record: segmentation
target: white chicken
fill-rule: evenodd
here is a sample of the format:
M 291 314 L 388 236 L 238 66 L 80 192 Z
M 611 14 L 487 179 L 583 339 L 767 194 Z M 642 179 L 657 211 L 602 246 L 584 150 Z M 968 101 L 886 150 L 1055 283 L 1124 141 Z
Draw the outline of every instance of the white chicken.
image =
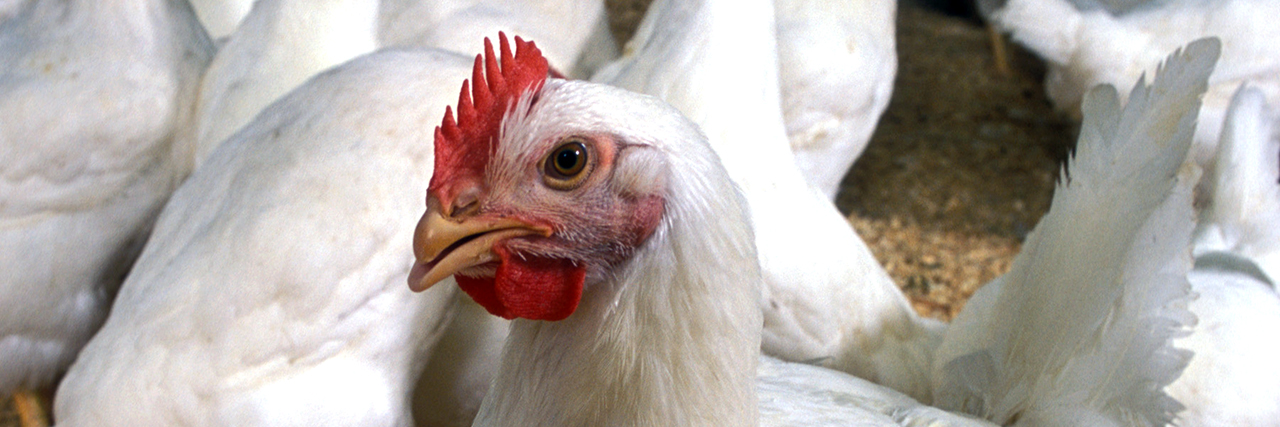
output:
M 1179 416 L 1178 424 L 1186 426 L 1232 425 L 1237 426 L 1273 426 L 1280 418 L 1280 345 L 1271 338 L 1280 327 L 1280 298 L 1275 289 L 1277 231 L 1280 227 L 1279 166 L 1280 148 L 1274 133 L 1274 114 L 1267 106 L 1263 94 L 1248 87 L 1236 94 L 1228 111 L 1213 171 L 1206 179 L 1210 190 L 1209 203 L 1201 212 L 1196 232 L 1195 268 L 1189 275 L 1193 290 L 1200 296 L 1189 307 L 1199 320 L 1195 333 L 1176 342 L 1179 346 L 1193 350 L 1195 354 L 1183 375 L 1169 387 L 1169 393 L 1187 407 Z
M 1210 164 L 1230 98 L 1242 83 L 1247 82 L 1262 91 L 1272 103 L 1280 102 L 1280 27 L 1275 25 L 1271 17 L 1280 16 L 1280 2 L 1267 0 L 980 0 L 979 5 L 986 10 L 990 20 L 1047 62 L 1046 88 L 1050 98 L 1062 110 L 1078 113 L 1082 95 L 1098 83 L 1128 88 L 1144 73 L 1151 73 L 1167 52 L 1201 37 L 1216 36 L 1222 41 L 1222 57 L 1211 77 L 1199 116 L 1192 157 L 1202 168 Z
M 184 148 L 174 143 L 176 130 L 186 125 L 199 74 L 212 55 L 212 47 L 185 0 L 119 1 L 30 1 L 5 3 L 14 14 L 0 23 L 0 252 L 0 387 L 0 396 L 7 396 L 18 388 L 49 388 L 105 318 L 109 304 L 140 248 L 162 205 L 188 171 Z
M 867 146 L 878 121 L 890 102 L 897 65 L 895 46 L 896 0 L 775 0 L 779 72 L 783 115 L 792 150 L 801 173 L 812 186 L 833 200 L 845 174 Z
M 383 46 L 412 46 L 442 48 L 460 52 L 477 52 L 483 37 L 502 31 L 542 41 L 546 56 L 554 69 L 566 75 L 585 78 L 603 63 L 617 57 L 617 46 L 610 30 L 604 0 L 381 0 L 379 40 Z
M 561 426 L 566 425 L 843 425 L 857 421 L 869 425 L 991 425 L 924 407 L 902 394 L 826 369 L 759 358 L 762 318 L 758 301 L 762 284 L 745 200 L 696 125 L 660 100 L 609 86 L 546 77 L 548 66 L 533 44 L 517 38 L 514 55 L 502 38 L 500 62 L 490 49 L 462 90 L 456 117 L 449 111 L 436 133 L 436 168 L 428 190 L 427 209 L 414 236 L 417 260 L 408 282 L 419 291 L 454 275 L 460 288 L 493 314 L 514 319 L 497 377 L 482 405 L 475 425 Z
M 195 113 L 195 123 L 184 137 L 185 142 L 195 147 L 195 161 L 197 166 L 221 143 L 252 120 L 263 108 L 319 72 L 377 48 L 377 22 L 378 2 L 370 0 L 319 0 L 302 2 L 286 0 L 258 0 L 242 24 L 229 35 L 202 78 Z
M 409 426 L 409 395 L 431 344 L 442 334 L 452 312 L 454 290 L 414 296 L 403 285 L 414 259 L 407 251 L 422 195 L 406 188 L 420 188 L 433 170 L 430 126 L 456 92 L 452 83 L 468 76 L 470 59 L 443 51 L 382 51 L 357 59 L 319 75 L 266 109 L 256 120 L 217 149 L 174 196 L 158 219 L 153 235 L 124 285 L 103 329 L 90 341 L 58 389 L 54 414 L 63 426 L 213 425 L 262 426 Z
M 463 89 L 456 118 L 449 109 L 436 133 L 436 166 L 413 246 L 417 259 L 408 285 L 419 292 L 452 275 L 461 289 L 494 315 L 515 319 L 503 352 L 501 367 L 476 419 L 476 425 L 940 425 L 993 425 L 921 405 L 902 394 L 831 370 L 757 357 L 763 319 L 757 297 L 765 282 L 756 263 L 747 200 L 696 125 L 660 100 L 611 87 L 546 77 L 547 66 L 533 45 L 517 38 L 514 55 L 502 39 L 501 61 L 489 50 Z M 1089 307 L 1097 319 L 1114 321 L 1103 342 L 1088 347 L 1069 367 L 1109 366 L 1103 377 L 1017 375 L 1061 368 L 1048 344 L 1065 343 L 1068 349 L 1079 335 L 1074 329 L 1040 331 L 1025 346 L 998 353 L 1001 386 L 1028 391 L 1013 409 L 1021 416 L 1000 420 L 1033 424 L 1159 424 L 1175 403 L 1158 389 L 1178 374 L 1187 355 L 1171 351 L 1170 340 L 1192 318 L 1183 305 L 1190 297 L 1185 272 L 1190 269 L 1191 191 L 1195 168 L 1180 168 L 1189 146 L 1196 101 L 1216 55 L 1217 44 L 1204 42 L 1191 45 L 1157 80 L 1149 98 L 1143 86 L 1123 113 L 1089 122 L 1071 183 L 1058 197 L 1062 201 L 1031 243 L 1073 239 L 1055 230 L 1130 222 L 1114 230 L 1122 252 L 1133 256 L 1110 260 L 1103 274 L 1077 273 L 1083 280 L 1104 279 L 1075 307 Z M 1080 204 L 1115 204 L 1136 216 L 1086 216 L 1082 223 L 1069 220 Z M 1107 169 L 1116 160 L 1147 148 L 1138 167 Z M 1091 100 L 1102 112 L 1120 109 L 1113 91 Z M 1052 255 L 1021 258 L 1053 271 Z M 1114 186 L 1094 187 L 1099 183 L 1125 186 L 1132 200 L 1113 197 Z M 990 370 L 952 371 L 948 373 L 981 376 Z M 1064 298 L 1073 289 L 1046 292 Z M 1128 299 L 1126 291 L 1151 292 Z
M 1166 425 L 1185 404 L 1193 404 L 1197 396 L 1177 393 L 1177 382 L 1192 352 L 1171 347 L 1174 338 L 1185 336 L 1196 320 L 1186 306 L 1193 297 L 1186 273 L 1191 270 L 1190 241 L 1195 222 L 1191 194 L 1200 170 L 1185 162 L 1192 143 L 1196 113 L 1220 47 L 1216 40 L 1196 41 L 1167 60 L 1149 87 L 1141 79 L 1122 109 L 1117 91 L 1106 85 L 1094 90 L 1083 101 L 1084 122 L 1075 157 L 1061 179 L 1050 208 L 1025 243 L 1008 273 L 977 291 L 949 328 L 935 364 L 935 405 L 976 414 L 1004 425 Z M 1196 360 L 1205 358 L 1202 348 L 1192 345 Z M 1212 330 L 1198 329 L 1196 335 L 1217 333 Z
M 654 2 L 627 48 L 628 55 L 602 69 L 592 80 L 659 97 L 672 105 L 700 126 L 747 200 L 765 282 L 760 303 L 764 311 L 764 353 L 792 361 L 817 361 L 927 401 L 930 390 L 931 353 L 940 339 L 941 324 L 917 316 L 899 290 L 829 199 L 809 186 L 796 167 L 786 137 L 779 104 L 773 6 L 768 0 L 736 1 L 659 1 Z

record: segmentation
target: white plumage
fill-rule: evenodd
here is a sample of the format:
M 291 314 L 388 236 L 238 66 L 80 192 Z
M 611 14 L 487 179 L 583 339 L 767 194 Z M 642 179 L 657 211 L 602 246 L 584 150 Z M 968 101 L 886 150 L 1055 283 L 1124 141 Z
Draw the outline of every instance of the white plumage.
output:
M 830 198 L 834 198 L 846 173 L 868 144 L 878 121 L 890 101 L 897 65 L 895 46 L 896 0 L 775 0 L 779 72 L 783 117 L 793 153 L 802 175 L 815 188 Z
M 593 79 L 666 100 L 699 125 L 747 199 L 766 286 L 761 299 L 765 323 L 763 347 L 765 353 L 793 361 L 817 361 L 891 387 L 921 400 L 929 397 L 928 369 L 941 325 L 918 317 L 866 246 L 826 196 L 811 188 L 797 169 L 786 138 L 779 101 L 774 15 L 769 1 L 658 1 L 653 3 L 622 59 L 603 68 Z
M 1211 251 L 1226 251 L 1252 259 L 1270 278 L 1280 277 L 1280 141 L 1276 131 L 1276 114 L 1268 105 L 1264 94 L 1251 87 L 1242 87 L 1234 97 L 1225 122 L 1217 155 L 1207 170 L 1203 188 L 1209 196 L 1202 211 L 1195 236 L 1196 255 Z
M 1005 425 L 1165 425 L 1181 407 L 1163 388 L 1179 377 L 1191 353 L 1171 347 L 1172 338 L 1183 336 L 1195 320 L 1186 307 L 1192 296 L 1186 274 L 1191 269 L 1190 238 L 1194 223 L 1192 188 L 1198 178 L 1198 168 L 1183 163 L 1191 146 L 1196 112 L 1219 49 L 1217 40 L 1202 40 L 1171 56 L 1149 87 L 1139 80 L 1123 110 L 1115 90 L 1106 85 L 1091 92 L 1082 105 L 1085 116 L 1077 151 L 1055 193 L 1052 206 L 1028 238 L 1008 273 L 976 292 L 950 328 L 935 361 L 935 403 L 942 407 L 971 412 Z
M 471 277 L 470 295 L 491 295 L 485 307 L 502 312 L 532 296 L 552 305 L 558 297 L 539 291 L 543 278 L 582 268 L 581 297 L 567 317 L 549 321 L 516 318 L 503 351 L 501 367 L 481 407 L 475 425 L 848 425 L 991 425 L 924 407 L 901 393 L 824 368 L 797 365 L 759 357 L 762 319 L 758 295 L 764 283 L 758 266 L 746 201 L 697 126 L 661 100 L 608 86 L 540 77 L 527 91 L 477 95 L 473 99 L 496 99 L 505 116 L 485 133 L 450 133 L 451 117 L 437 140 L 437 153 L 454 152 L 453 159 L 485 159 L 481 164 L 438 163 L 415 242 L 419 259 L 410 286 L 422 287 L 443 276 Z M 564 141 L 583 144 L 590 163 L 576 187 L 559 187 L 551 168 Z M 459 103 L 458 127 L 471 130 L 492 111 L 469 100 Z M 662 208 L 658 218 L 611 214 L 617 207 L 656 200 Z M 490 65 L 486 83 L 475 81 L 478 88 L 518 79 L 510 75 L 499 80 Z M 637 241 L 630 233 L 649 226 L 655 227 Z M 525 269 L 530 275 L 506 276 L 508 269 Z M 573 262 L 542 262 L 550 257 L 564 257 Z M 545 225 L 547 235 L 526 232 Z M 515 250 L 511 256 L 491 254 Z
M 1209 86 L 1199 116 L 1192 157 L 1202 168 L 1211 161 L 1230 99 L 1240 85 L 1246 82 L 1262 91 L 1272 103 L 1280 102 L 1280 28 L 1271 17 L 1280 16 L 1280 2 L 1268 0 L 992 0 L 978 2 L 987 10 L 992 21 L 1046 61 L 1049 69 L 1045 84 L 1050 98 L 1062 110 L 1077 113 L 1083 94 L 1095 85 L 1107 83 L 1117 87 L 1131 87 L 1143 73 L 1150 74 L 1166 53 L 1195 39 L 1213 36 L 1222 40 L 1222 56 L 1209 80 Z
M 24 1 L 0 27 L 0 249 L 5 254 L 0 257 L 0 395 L 6 395 L 16 387 L 47 387 L 66 368 L 106 315 L 108 305 L 142 245 L 162 204 L 189 170 L 189 153 L 174 142 L 175 132 L 186 124 L 199 72 L 208 61 L 212 47 L 185 1 Z
M 423 188 L 433 166 L 432 129 L 445 104 L 456 97 L 456 83 L 468 75 L 471 61 L 464 56 L 436 51 L 384 51 L 358 59 L 317 76 L 267 109 L 238 135 L 219 147 L 164 208 L 148 245 L 124 285 L 104 329 L 87 346 L 59 388 L 54 412 L 61 425 L 301 425 L 410 425 L 409 396 L 430 344 L 442 334 L 453 309 L 452 285 L 424 295 L 412 295 L 403 283 L 413 260 L 408 249 Z
M 1280 347 L 1271 338 L 1280 326 L 1280 299 L 1270 278 L 1260 273 L 1250 259 L 1227 253 L 1214 253 L 1197 257 L 1195 268 L 1188 276 L 1193 290 L 1199 297 L 1188 306 L 1198 319 L 1194 333 L 1175 342 L 1176 346 L 1191 350 L 1194 354 L 1181 377 L 1167 388 L 1168 393 L 1187 408 L 1178 415 L 1177 426 L 1273 426 L 1280 417 L 1280 369 L 1275 362 L 1280 355 Z
M 467 53 L 481 51 L 483 37 L 495 35 L 500 31 L 537 41 L 553 67 L 564 74 L 586 77 L 603 63 L 617 57 L 617 47 L 610 31 L 604 2 L 597 0 L 551 1 L 505 0 L 450 0 L 446 1 L 382 0 L 378 7 L 378 41 L 381 46 L 429 47 Z M 469 426 L 496 371 L 500 349 L 509 328 L 508 320 L 489 315 L 467 298 L 462 298 L 457 319 L 453 321 L 425 369 L 414 396 L 414 413 L 420 425 L 441 426 Z
M 263 108 L 316 73 L 382 46 L 407 46 L 437 48 L 458 52 L 475 52 L 483 35 L 513 29 L 526 36 L 546 36 L 553 46 L 554 57 L 563 70 L 574 70 L 581 55 L 598 62 L 608 58 L 610 53 L 587 55 L 586 48 L 613 47 L 602 2 L 563 3 L 559 2 L 535 3 L 526 2 L 325 0 L 302 2 L 275 0 L 261 0 L 254 3 L 238 27 L 225 34 L 226 38 L 202 80 L 195 125 L 186 137 L 198 148 L 197 162 L 202 159 L 220 143 L 251 120 Z M 207 8 L 228 12 L 237 6 L 230 2 L 207 2 Z M 545 21 L 556 19 L 558 24 Z
M 379 39 L 384 46 L 413 46 L 441 48 L 459 52 L 479 52 L 483 38 L 502 31 L 531 40 L 537 40 L 553 68 L 567 75 L 586 78 L 602 63 L 617 57 L 617 47 L 610 31 L 604 1 L 595 0 L 382 0 L 380 7 Z
M 1279 167 L 1280 147 L 1274 133 L 1274 117 L 1261 92 L 1243 87 L 1235 96 L 1228 112 L 1213 169 L 1204 180 L 1209 190 L 1208 205 L 1201 211 L 1195 238 L 1195 267 L 1188 277 L 1199 298 L 1191 303 L 1190 309 L 1200 319 L 1194 334 L 1177 341 L 1177 345 L 1196 352 L 1183 375 L 1169 387 L 1169 393 L 1188 408 L 1179 415 L 1179 424 L 1189 426 L 1207 425 L 1270 426 L 1280 419 L 1280 366 L 1275 361 L 1280 358 L 1280 346 L 1271 337 L 1280 326 L 1280 296 L 1276 295 L 1275 279 L 1279 268 L 1275 252 L 1277 231 L 1280 227 Z
M 762 356 L 757 377 L 757 390 L 760 396 L 760 426 L 806 426 L 817 427 L 872 426 L 993 427 L 992 423 L 959 413 L 953 413 L 922 404 L 899 392 L 838 371 L 799 363 L 790 363 Z
M 255 3 L 242 24 L 229 34 L 202 78 L 195 110 L 195 123 L 183 138 L 196 149 L 197 166 L 221 143 L 252 120 L 263 108 L 319 72 L 377 48 L 377 2 L 368 0 L 319 0 L 302 2 L 282 0 L 260 0 Z

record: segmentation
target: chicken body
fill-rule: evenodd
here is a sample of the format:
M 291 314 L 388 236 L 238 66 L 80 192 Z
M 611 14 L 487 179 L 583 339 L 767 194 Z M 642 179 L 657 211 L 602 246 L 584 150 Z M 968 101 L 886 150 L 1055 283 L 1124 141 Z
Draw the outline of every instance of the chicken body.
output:
M 808 183 L 833 200 L 845 174 L 864 150 L 890 100 L 897 68 L 895 32 L 896 0 L 775 0 L 780 92 L 787 135 L 799 169 Z
M 1268 426 L 1280 418 L 1280 367 L 1273 362 L 1280 357 L 1280 346 L 1268 338 L 1280 325 L 1280 296 L 1276 294 L 1275 279 L 1280 272 L 1276 236 L 1280 231 L 1280 145 L 1274 133 L 1275 119 L 1262 93 L 1250 88 L 1242 88 L 1234 98 L 1228 112 L 1213 168 L 1205 179 L 1209 189 L 1208 205 L 1201 210 L 1195 237 L 1195 269 L 1187 276 L 1199 298 L 1190 304 L 1190 310 L 1200 319 L 1193 334 L 1178 341 L 1179 346 L 1196 352 L 1183 375 L 1169 387 L 1169 393 L 1187 407 L 1179 416 L 1179 425 L 1200 426 L 1227 424 L 1241 426 Z
M 452 315 L 453 290 L 447 286 L 426 295 L 412 295 L 403 285 L 413 259 L 407 251 L 421 194 L 419 189 L 433 170 L 429 123 L 455 93 L 452 83 L 466 77 L 470 60 L 449 52 L 427 51 L 383 51 L 353 61 L 314 78 L 269 108 L 234 138 L 218 148 L 167 204 L 140 259 L 124 284 L 107 323 L 84 350 L 58 389 L 54 412 L 61 426 L 188 425 L 410 426 L 409 395 L 432 343 L 439 338 Z
M 242 23 L 230 33 L 202 78 L 195 113 L 195 123 L 184 137 L 185 143 L 195 146 L 197 166 L 221 143 L 252 120 L 262 109 L 319 72 L 377 48 L 377 2 L 366 0 L 326 0 L 302 2 L 282 0 L 264 0 L 256 2 Z
M 773 5 L 767 1 L 659 1 L 654 2 L 627 49 L 629 54 L 602 69 L 593 80 L 662 98 L 699 125 L 747 199 L 765 284 L 760 302 L 765 318 L 763 352 L 790 361 L 816 361 L 890 387 L 925 401 L 929 395 L 928 367 L 942 327 L 939 323 L 918 317 L 894 283 L 829 199 L 809 186 L 796 166 L 787 139 L 780 109 Z
M 201 161 L 219 144 L 240 129 L 265 107 L 319 72 L 358 56 L 386 46 L 437 48 L 459 52 L 473 51 L 475 40 L 502 29 L 513 29 L 559 41 L 556 59 L 563 70 L 573 70 L 584 50 L 595 45 L 613 46 L 612 38 L 575 23 L 589 22 L 608 30 L 602 2 L 577 4 L 513 2 L 328 0 L 301 2 L 281 0 L 265 0 L 244 11 L 243 22 L 226 33 L 222 46 L 202 79 L 196 115 L 196 124 L 185 138 L 198 147 L 197 162 Z M 206 2 L 206 8 L 226 14 L 240 7 L 232 2 Z M 617 53 L 585 55 L 600 61 Z M 548 19 L 558 19 L 560 24 L 547 23 Z
M 0 25 L 0 251 L 0 390 L 5 396 L 16 387 L 47 387 L 65 369 L 105 318 L 111 300 L 142 245 L 163 203 L 190 169 L 188 153 L 173 141 L 176 131 L 186 124 L 199 73 L 210 58 L 212 47 L 185 1 L 25 1 Z
M 1110 84 L 1116 87 L 1131 87 L 1143 73 L 1150 75 L 1168 52 L 1195 39 L 1213 36 L 1222 41 L 1222 57 L 1209 80 L 1210 85 L 1198 117 L 1192 157 L 1202 168 L 1211 163 L 1230 98 L 1245 81 L 1262 91 L 1271 103 L 1280 102 L 1280 38 L 1280 28 L 1273 24 L 1271 17 L 1280 15 L 1280 3 L 1267 0 L 1235 0 L 1213 1 L 1185 0 L 1006 0 L 979 2 L 989 13 L 989 19 L 1046 61 L 1049 67 L 1045 83 L 1049 97 L 1062 110 L 1078 113 L 1083 94 L 1097 84 Z
M 618 55 L 615 41 L 610 30 L 604 2 L 599 0 L 448 0 L 444 1 L 396 0 L 382 0 L 380 7 L 379 41 L 385 46 L 413 46 L 443 48 L 459 52 L 475 52 L 480 50 L 482 38 L 500 31 L 541 41 L 545 54 L 553 68 L 566 75 L 585 78 L 599 66 Z

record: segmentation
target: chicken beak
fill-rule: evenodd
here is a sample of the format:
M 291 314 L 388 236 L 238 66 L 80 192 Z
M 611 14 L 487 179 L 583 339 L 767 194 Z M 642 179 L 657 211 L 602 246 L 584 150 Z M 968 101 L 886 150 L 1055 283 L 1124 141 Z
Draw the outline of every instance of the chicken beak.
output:
M 438 210 L 429 208 L 417 225 L 414 238 L 414 250 L 416 261 L 408 279 L 410 289 L 416 292 L 424 291 L 440 281 L 465 269 L 497 261 L 493 248 L 496 243 L 510 238 L 533 235 L 547 237 L 551 235 L 551 229 L 508 218 L 497 218 L 482 216 L 473 216 L 459 220 L 446 219 Z

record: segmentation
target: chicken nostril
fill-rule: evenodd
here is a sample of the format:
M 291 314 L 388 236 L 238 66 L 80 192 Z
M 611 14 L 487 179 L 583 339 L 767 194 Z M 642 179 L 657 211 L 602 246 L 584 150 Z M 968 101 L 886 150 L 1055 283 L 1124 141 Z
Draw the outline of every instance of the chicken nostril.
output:
M 480 188 L 477 186 L 471 186 L 459 192 L 452 202 L 447 216 L 456 218 L 470 215 L 475 213 L 479 207 L 479 200 Z

